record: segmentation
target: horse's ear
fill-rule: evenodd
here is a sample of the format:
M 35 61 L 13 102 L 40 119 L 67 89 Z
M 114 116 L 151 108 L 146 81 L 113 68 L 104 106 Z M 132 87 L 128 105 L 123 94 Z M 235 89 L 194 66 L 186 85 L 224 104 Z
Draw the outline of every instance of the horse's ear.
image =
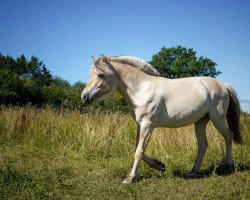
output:
M 97 63 L 98 59 L 93 56 L 91 56 L 92 59 L 95 65 Z
M 111 62 L 110 58 L 102 54 L 101 55 L 101 60 L 106 63 L 109 68 L 109 69 L 114 70 L 113 66 Z
M 101 55 L 101 60 L 106 63 L 109 64 L 110 64 L 110 59 L 106 56 L 102 54 Z

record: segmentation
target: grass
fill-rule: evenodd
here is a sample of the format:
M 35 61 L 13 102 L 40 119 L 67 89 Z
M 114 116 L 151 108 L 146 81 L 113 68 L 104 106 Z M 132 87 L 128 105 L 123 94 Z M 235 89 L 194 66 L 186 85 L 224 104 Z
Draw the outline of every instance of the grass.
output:
M 138 182 L 131 185 L 122 185 L 122 181 L 131 170 L 134 156 L 135 124 L 129 115 L 118 113 L 87 113 L 82 114 L 77 111 L 57 111 L 50 108 L 43 109 L 8 107 L 0 107 L 0 199 L 250 199 L 250 117 L 242 113 L 241 119 L 244 129 L 244 145 L 233 145 L 233 157 L 235 161 L 235 173 L 229 173 L 221 163 L 225 155 L 225 146 L 222 137 L 210 123 L 208 126 L 207 133 L 209 145 L 202 167 L 202 177 L 198 179 L 187 179 L 186 174 L 191 169 L 196 156 L 197 144 L 192 126 L 175 129 L 160 128 L 155 130 L 147 149 L 147 154 L 160 160 L 166 165 L 166 171 L 163 173 L 150 168 L 145 163 L 141 163 Z

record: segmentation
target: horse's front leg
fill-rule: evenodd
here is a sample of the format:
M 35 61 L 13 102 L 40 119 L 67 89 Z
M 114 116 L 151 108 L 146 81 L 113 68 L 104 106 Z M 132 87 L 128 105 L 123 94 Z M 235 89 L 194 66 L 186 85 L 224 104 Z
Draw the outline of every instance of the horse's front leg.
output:
M 153 130 L 150 122 L 145 121 L 140 124 L 140 132 L 138 137 L 138 142 L 136 145 L 135 155 L 133 167 L 129 175 L 123 182 L 124 183 L 130 183 L 134 182 L 136 178 L 139 165 L 140 162 L 144 155 L 145 150 Z
M 148 157 L 144 152 L 142 159 L 144 161 L 151 167 L 157 170 L 161 171 L 165 171 L 165 165 L 160 161 L 154 158 Z M 136 149 L 138 145 L 140 134 L 140 125 L 141 124 L 137 123 L 137 130 L 136 139 L 135 152 L 136 150 Z

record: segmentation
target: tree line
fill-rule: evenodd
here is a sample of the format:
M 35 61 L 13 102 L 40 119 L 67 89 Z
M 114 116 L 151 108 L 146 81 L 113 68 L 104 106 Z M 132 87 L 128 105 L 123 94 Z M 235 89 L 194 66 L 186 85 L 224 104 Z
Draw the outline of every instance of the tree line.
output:
M 29 61 L 24 55 L 16 58 L 16 59 L 10 56 L 5 56 L 0 53 L 0 104 L 9 105 L 19 105 L 21 106 L 29 104 L 40 107 L 43 106 L 48 105 L 60 108 L 62 106 L 70 108 L 87 109 L 86 105 L 81 102 L 80 95 L 86 84 L 78 82 L 72 84 L 58 76 L 53 76 L 44 63 L 38 57 L 32 56 Z M 153 65 L 160 73 L 163 76 L 167 78 L 178 78 L 194 76 L 206 76 L 215 77 L 222 72 L 216 71 L 216 63 L 210 59 L 202 56 L 197 58 L 195 51 L 191 48 L 187 48 L 180 46 L 169 48 L 163 47 L 159 52 L 152 56 L 152 60 L 148 62 Z M 104 110 L 114 110 L 127 111 L 128 109 L 127 105 L 121 95 L 116 92 L 105 101 L 94 106 Z
M 37 58 L 38 57 L 32 56 L 29 60 L 23 55 L 15 59 L 10 56 L 5 56 L 0 53 L 0 103 L 7 105 L 11 104 L 16 105 L 23 105 L 30 104 L 40 106 L 47 104 L 56 106 L 60 106 L 67 101 L 76 105 L 80 104 L 79 95 L 80 91 L 84 88 L 84 84 L 80 82 L 75 83 L 74 85 L 70 85 L 68 81 L 56 76 L 52 76 L 52 75 L 44 63 Z

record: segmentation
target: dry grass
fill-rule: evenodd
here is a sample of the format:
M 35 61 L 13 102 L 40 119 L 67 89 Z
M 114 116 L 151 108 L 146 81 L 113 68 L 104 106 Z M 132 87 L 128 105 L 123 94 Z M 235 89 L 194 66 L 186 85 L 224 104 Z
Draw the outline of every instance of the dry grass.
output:
M 241 116 L 242 122 L 245 129 L 244 134 L 245 141 L 244 145 L 233 145 L 233 157 L 235 161 L 235 173 L 229 174 L 224 173 L 226 169 L 220 164 L 225 155 L 225 147 L 223 139 L 213 126 L 209 123 L 207 133 L 209 145 L 202 167 L 202 179 L 188 180 L 185 175 L 191 169 L 196 155 L 197 147 L 193 126 L 184 127 L 179 129 L 156 129 L 148 147 L 147 154 L 160 160 L 166 164 L 166 172 L 162 173 L 149 168 L 145 163 L 141 164 L 139 182 L 132 185 L 122 185 L 121 181 L 129 172 L 132 166 L 133 158 L 135 131 L 135 124 L 129 115 L 118 113 L 105 114 L 100 112 L 81 114 L 77 111 L 56 111 L 50 108 L 42 109 L 28 108 L 1 107 L 0 113 L 0 199 L 146 199 L 246 199 L 250 198 L 249 172 L 250 164 L 250 122 L 250 117 L 246 115 Z

